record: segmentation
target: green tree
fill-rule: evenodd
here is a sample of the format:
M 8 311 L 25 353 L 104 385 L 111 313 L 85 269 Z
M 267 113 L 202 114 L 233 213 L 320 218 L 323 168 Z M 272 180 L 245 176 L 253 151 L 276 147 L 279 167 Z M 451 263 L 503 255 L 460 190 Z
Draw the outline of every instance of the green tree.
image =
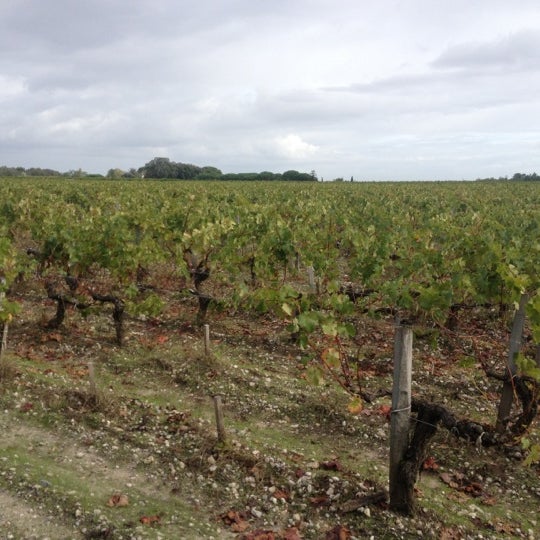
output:
M 211 166 L 204 166 L 197 175 L 197 179 L 209 180 L 220 179 L 223 174 L 221 170 L 215 167 Z
M 283 180 L 292 181 L 313 181 L 317 179 L 310 174 L 306 173 L 302 173 L 298 171 L 294 170 L 289 170 L 284 172 L 282 176 Z
M 201 173 L 202 169 L 201 167 L 192 164 L 180 163 L 173 163 L 175 169 L 175 173 L 174 178 L 183 179 L 187 180 L 196 178 Z
M 124 172 L 124 171 L 118 168 L 113 168 L 115 169 L 109 169 L 106 176 L 109 179 L 119 179 L 123 177 L 125 173 Z
M 149 178 L 176 178 L 176 164 L 168 158 L 164 157 L 155 157 L 150 161 L 143 166 L 140 170 L 144 173 L 144 177 Z

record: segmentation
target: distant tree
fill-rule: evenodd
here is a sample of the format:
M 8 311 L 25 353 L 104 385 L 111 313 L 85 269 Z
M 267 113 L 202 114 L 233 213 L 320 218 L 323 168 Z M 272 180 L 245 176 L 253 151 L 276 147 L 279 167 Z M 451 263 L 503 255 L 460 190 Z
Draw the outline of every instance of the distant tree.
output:
M 254 181 L 259 179 L 259 173 L 227 173 L 220 178 L 223 180 L 246 181 Z
M 119 179 L 123 177 L 125 173 L 122 169 L 116 168 L 112 169 L 109 169 L 109 170 L 106 175 L 106 178 L 111 179 Z
M 314 179 L 311 174 L 305 173 L 301 173 L 295 170 L 287 170 L 282 175 L 283 180 L 290 181 L 313 181 Z
M 519 173 L 515 173 L 511 179 L 513 181 L 540 181 L 540 177 L 535 173 L 537 172 L 533 172 L 532 174 Z
M 26 170 L 26 175 L 29 176 L 59 176 L 62 174 L 58 171 L 46 168 L 45 169 L 41 168 L 29 168 L 27 169 Z
M 521 173 L 515 173 L 509 180 L 507 176 L 496 178 L 492 177 L 488 178 L 477 178 L 476 181 L 509 181 L 507 180 L 514 181 L 540 181 L 540 177 L 535 171 L 531 174 Z
M 67 172 L 62 175 L 65 176 L 72 178 L 83 178 L 89 175 L 88 174 L 80 168 L 76 170 L 70 170 Z
M 0 176 L 26 176 L 25 168 L 21 167 L 16 167 L 0 166 Z
M 176 178 L 176 167 L 174 162 L 171 162 L 169 158 L 163 157 L 155 157 L 141 168 L 144 173 L 144 177 L 149 178 Z
M 174 163 L 175 169 L 175 174 L 174 178 L 183 179 L 193 179 L 197 177 L 201 173 L 202 169 L 201 167 L 192 164 L 180 163 Z
M 169 158 L 162 157 L 156 157 L 139 169 L 145 178 L 157 178 L 180 179 L 194 179 L 201 173 L 202 168 L 193 164 L 181 163 L 172 162 Z
M 263 181 L 270 181 L 277 180 L 281 178 L 281 175 L 267 171 L 263 171 L 258 174 L 258 180 Z
M 142 175 L 139 171 L 134 168 L 130 168 L 130 170 L 124 173 L 122 177 L 126 179 L 133 179 L 140 178 L 143 176 Z
M 209 166 L 204 166 L 200 171 L 196 177 L 197 179 L 206 180 L 216 180 L 221 178 L 223 174 L 221 170 L 215 167 Z

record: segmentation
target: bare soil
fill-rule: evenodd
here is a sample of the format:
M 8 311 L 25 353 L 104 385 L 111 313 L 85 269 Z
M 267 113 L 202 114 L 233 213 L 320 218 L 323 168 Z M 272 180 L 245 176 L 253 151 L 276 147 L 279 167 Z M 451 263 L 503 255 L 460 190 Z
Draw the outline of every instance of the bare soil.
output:
M 284 321 L 275 317 L 210 310 L 211 350 L 205 355 L 202 329 L 194 324 L 197 300 L 173 295 L 164 314 L 156 319 L 128 317 L 125 346 L 116 346 L 109 312 L 92 313 L 85 318 L 71 309 L 61 329 L 47 330 L 46 321 L 54 315 L 54 306 L 39 288 L 15 293 L 23 309 L 9 327 L 8 351 L 4 354 L 0 392 L 0 538 L 221 539 L 266 540 L 392 538 L 478 539 L 497 538 L 539 538 L 540 474 L 539 464 L 523 465 L 527 452 L 520 443 L 485 449 L 471 441 L 460 440 L 440 427 L 417 485 L 417 516 L 398 516 L 388 510 L 386 497 L 372 497 L 388 489 L 389 397 L 382 397 L 351 410 L 350 397 L 330 379 L 315 387 L 307 381 L 303 352 L 291 339 Z M 494 425 L 501 383 L 487 378 L 478 361 L 504 366 L 508 341 L 508 321 L 482 310 L 467 313 L 455 333 L 436 328 L 418 329 L 414 338 L 414 395 L 447 406 L 459 416 Z M 365 376 L 365 390 L 374 394 L 391 387 L 393 328 L 392 320 L 371 320 L 359 315 L 353 319 L 358 334 L 350 346 Z M 223 396 L 226 441 L 218 442 L 212 396 Z M 530 446 L 540 442 L 537 420 L 527 436 Z M 95 391 L 89 378 L 89 362 L 93 362 Z

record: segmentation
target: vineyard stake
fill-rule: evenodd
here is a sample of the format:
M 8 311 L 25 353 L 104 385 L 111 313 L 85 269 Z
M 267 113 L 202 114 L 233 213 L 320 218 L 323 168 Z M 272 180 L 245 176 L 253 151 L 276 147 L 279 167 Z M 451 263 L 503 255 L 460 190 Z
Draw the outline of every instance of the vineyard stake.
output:
M 226 435 L 225 431 L 223 414 L 221 396 L 216 394 L 213 398 L 215 411 L 216 421 L 217 430 L 218 442 L 224 443 L 226 439 Z
M 0 345 L 0 366 L 2 366 L 4 353 L 7 348 L 8 328 L 9 324 L 6 320 L 3 325 L 2 333 L 2 337 Z
M 204 327 L 204 349 L 205 355 L 209 356 L 210 348 L 210 329 L 209 324 L 205 324 Z
M 2 336 L 0 344 L 0 367 L 3 367 L 3 357 L 4 353 L 7 348 L 8 330 L 9 323 L 6 319 L 2 326 Z M 5 299 L 5 292 L 0 292 L 0 302 L 3 302 Z M 4 278 L 3 277 L 1 281 L 3 285 L 5 282 Z
M 496 424 L 496 431 L 500 433 L 504 432 L 506 428 L 506 421 L 510 414 L 514 398 L 515 389 L 514 388 L 513 379 L 517 372 L 517 368 L 515 359 L 520 350 L 526 314 L 526 306 L 530 298 L 529 294 L 525 293 L 521 295 L 518 309 L 515 313 L 512 328 L 509 346 L 508 359 L 508 379 L 504 382 L 498 412 Z
M 315 278 L 314 267 L 310 265 L 307 269 L 308 276 L 309 286 L 311 292 L 315 292 L 316 290 Z
M 95 397 L 97 394 L 97 389 L 95 375 L 94 363 L 91 359 L 88 363 L 89 382 L 90 384 L 90 392 L 91 396 Z
M 410 326 L 396 325 L 394 348 L 394 366 L 390 436 L 390 461 L 389 474 L 390 496 L 390 510 L 408 513 L 412 505 L 410 500 L 412 493 L 399 479 L 399 467 L 409 444 L 409 428 L 411 408 L 412 353 L 412 330 Z

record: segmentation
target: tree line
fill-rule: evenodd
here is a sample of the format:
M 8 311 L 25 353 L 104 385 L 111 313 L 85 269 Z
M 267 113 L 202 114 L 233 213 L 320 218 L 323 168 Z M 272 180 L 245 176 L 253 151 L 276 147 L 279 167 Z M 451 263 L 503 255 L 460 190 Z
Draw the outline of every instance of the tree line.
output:
M 540 181 L 540 176 L 535 171 L 531 174 L 521 173 L 515 173 L 511 178 L 505 177 L 501 177 L 497 178 L 493 177 L 487 178 L 478 178 L 477 181 Z
M 234 180 L 249 181 L 318 181 L 315 171 L 308 173 L 301 172 L 294 170 L 288 170 L 282 173 L 276 173 L 268 171 L 241 173 L 224 173 L 218 168 L 211 166 L 199 166 L 192 164 L 173 161 L 165 157 L 156 157 L 137 169 L 131 168 L 127 171 L 117 168 L 110 168 L 106 175 L 87 173 L 81 169 L 62 172 L 46 168 L 31 168 L 0 166 L 0 177 L 49 177 L 88 178 L 106 178 L 111 180 L 122 179 L 140 179 L 144 178 L 157 179 L 202 180 L 213 180 L 230 181 Z

